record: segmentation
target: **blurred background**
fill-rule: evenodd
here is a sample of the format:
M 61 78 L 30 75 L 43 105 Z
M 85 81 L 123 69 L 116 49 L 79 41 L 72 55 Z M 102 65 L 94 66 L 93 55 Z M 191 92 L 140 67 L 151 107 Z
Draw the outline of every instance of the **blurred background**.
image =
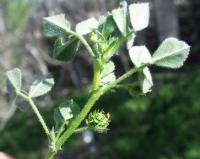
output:
M 136 96 L 134 91 L 129 88 L 128 92 L 125 88 L 112 91 L 99 100 L 96 106 L 97 107 L 111 113 L 111 117 L 112 121 L 108 132 L 103 134 L 97 134 L 88 130 L 82 134 L 74 135 L 63 148 L 63 151 L 58 154 L 57 159 L 63 158 L 74 159 L 175 159 L 200 159 L 200 66 L 200 53 L 199 55 L 200 47 L 200 0 L 148 0 L 151 5 L 151 19 L 149 28 L 137 34 L 136 44 L 145 44 L 153 53 L 161 41 L 170 36 L 177 37 L 189 43 L 192 47 L 191 53 L 183 68 L 176 70 L 159 69 L 152 67 L 154 82 L 154 87 L 152 93 L 142 96 Z M 55 39 L 48 39 L 43 36 L 42 29 L 42 17 L 61 13 L 65 13 L 68 20 L 74 25 L 78 22 L 92 16 L 98 16 L 119 6 L 120 0 L 0 0 L 0 110 L 0 151 L 4 151 L 18 159 L 42 159 L 47 151 L 47 141 L 38 122 L 31 110 L 24 112 L 19 111 L 10 99 L 5 89 L 5 71 L 14 67 L 19 67 L 23 73 L 23 77 L 24 88 L 27 89 L 34 79 L 41 75 L 52 71 L 56 80 L 56 84 L 53 90 L 50 94 L 36 101 L 37 104 L 49 126 L 53 125 L 53 110 L 64 98 L 72 98 L 76 100 L 78 104 L 82 106 L 87 99 L 88 86 L 90 85 L 92 76 L 92 64 L 85 51 L 81 49 L 72 62 L 65 64 L 59 63 L 51 58 L 53 44 Z M 126 52 L 113 58 L 117 66 L 117 70 L 116 74 L 120 75 L 132 67 Z M 139 2 L 145 2 L 142 0 L 127 0 L 128 3 Z

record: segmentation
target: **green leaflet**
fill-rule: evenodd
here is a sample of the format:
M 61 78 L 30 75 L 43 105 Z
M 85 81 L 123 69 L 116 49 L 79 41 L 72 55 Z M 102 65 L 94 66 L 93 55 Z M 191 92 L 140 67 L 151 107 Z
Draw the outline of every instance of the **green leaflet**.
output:
M 77 51 L 79 46 L 79 44 L 80 40 L 73 36 L 71 37 L 70 37 L 68 41 L 65 43 L 64 44 L 61 37 L 60 37 L 55 41 L 53 53 L 53 57 L 57 59 L 58 60 L 67 62 L 65 61 L 67 61 L 71 60 L 75 55 Z
M 126 36 L 123 36 L 119 38 L 116 38 L 112 39 L 112 40 L 109 45 L 103 53 L 103 60 L 106 62 L 114 55 L 116 54 L 118 50 L 124 42 L 128 40 L 133 34 L 133 32 L 129 32 Z
M 31 86 L 29 91 L 29 95 L 31 98 L 35 98 L 43 95 L 49 92 L 52 88 L 54 84 L 54 80 L 51 74 L 47 74 L 49 75 L 44 75 L 39 78 L 33 82 Z
M 91 32 L 95 29 L 97 29 L 99 25 L 98 21 L 94 18 L 90 18 L 81 22 L 76 25 L 76 32 L 81 35 L 83 35 L 87 34 Z
M 135 31 L 139 31 L 145 29 L 149 24 L 150 11 L 149 8 L 149 3 L 134 3 L 130 5 L 129 6 L 129 11 L 131 23 L 134 30 Z
M 80 109 L 78 105 L 72 100 L 66 100 L 62 103 L 61 103 L 59 107 L 55 109 L 54 114 L 54 119 L 56 124 L 56 128 L 57 128 L 62 124 L 68 124 L 70 120 L 76 116 L 80 111 Z
M 109 63 L 104 64 L 103 69 L 100 76 L 101 80 L 101 84 L 102 86 L 106 85 L 111 82 L 115 80 L 116 78 L 115 73 L 114 75 L 115 66 L 113 62 L 111 61 L 107 62 Z
M 129 49 L 129 55 L 134 65 L 138 67 L 145 63 L 150 63 L 151 61 L 151 56 L 148 50 L 145 46 L 135 46 Z M 153 82 L 152 79 L 151 74 L 148 67 L 145 67 L 143 70 L 144 77 L 143 77 L 141 81 L 142 89 L 143 93 L 147 93 L 147 92 L 151 91 L 151 87 L 153 86 Z
M 128 35 L 131 31 L 131 29 L 129 27 L 129 20 L 130 18 L 128 12 L 128 6 L 126 1 L 122 1 L 124 2 L 121 2 L 121 7 L 117 9 L 115 9 L 112 11 L 113 17 L 118 28 L 122 34 L 124 36 Z M 127 40 L 127 44 L 126 45 L 127 49 L 131 48 L 133 44 L 135 37 L 135 33 L 132 32 L 132 36 L 131 34 Z
M 100 24 L 98 29 L 99 31 L 105 39 L 108 39 L 111 35 L 116 29 L 117 28 L 112 15 L 110 14 L 105 15 L 107 16 L 100 17 Z
M 151 62 L 151 55 L 146 47 L 147 46 L 133 46 L 129 51 L 129 55 L 131 59 L 131 60 L 135 66 L 139 67 L 140 66 L 145 63 Z
M 121 3 L 121 7 L 113 10 L 112 13 L 114 20 L 118 28 L 123 35 L 126 35 L 128 31 L 128 16 L 127 3 L 128 2 L 124 1 Z
M 103 60 L 107 62 L 113 55 L 117 53 L 117 51 L 119 48 L 121 44 L 121 40 L 120 42 L 119 38 L 114 38 L 112 39 L 111 39 L 109 44 L 107 48 L 103 51 L 102 56 L 103 54 Z
M 153 55 L 153 58 L 152 63 L 158 66 L 173 68 L 178 68 L 182 66 L 187 58 L 189 54 L 190 48 L 190 46 L 186 43 L 175 38 L 169 38 L 164 41 L 163 42 L 156 51 Z
M 66 32 L 69 31 L 70 33 L 70 23 L 65 19 L 65 15 L 64 14 L 61 14 L 53 16 L 43 18 L 43 24 L 44 32 L 45 36 L 50 37 L 55 36 L 62 35 Z
M 7 87 L 7 91 L 10 93 L 16 93 L 16 91 L 21 89 L 22 79 L 22 77 L 21 72 L 19 68 L 15 68 L 11 70 L 6 72 L 6 76 L 7 80 L 6 79 Z
M 108 13 L 108 14 L 99 18 L 99 25 L 98 29 L 94 30 L 94 32 L 89 36 L 90 42 L 94 43 L 93 44 L 94 51 L 97 58 L 100 58 L 107 50 L 109 46 L 113 41 L 117 39 L 114 35 L 116 30 L 116 25 L 111 14 Z M 91 42 L 91 37 L 94 37 L 94 41 L 92 41 Z

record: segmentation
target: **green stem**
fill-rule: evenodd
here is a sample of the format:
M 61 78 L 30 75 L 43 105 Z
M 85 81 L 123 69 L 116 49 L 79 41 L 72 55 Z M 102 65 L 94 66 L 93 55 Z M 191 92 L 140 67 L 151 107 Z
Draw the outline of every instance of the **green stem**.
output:
M 93 86 L 92 90 L 94 91 L 98 89 L 99 88 L 100 80 L 101 67 L 100 62 L 96 60 L 94 64 L 94 73 L 93 82 Z
M 88 126 L 83 127 L 79 128 L 74 131 L 76 133 L 80 133 L 88 129 Z
M 135 67 L 131 69 L 126 73 L 114 81 L 110 83 L 107 87 L 105 87 L 102 91 L 103 94 L 110 90 L 110 89 L 115 87 L 116 85 L 129 77 L 135 73 L 140 71 L 144 69 L 146 67 L 150 65 L 149 63 L 146 63 L 138 67 Z
M 48 136 L 48 138 L 50 133 L 48 128 L 44 120 L 36 106 L 32 100 L 32 99 L 29 98 L 29 103 L 36 115 L 44 130 L 47 136 Z
M 100 80 L 100 74 L 101 68 L 100 63 L 99 61 L 95 59 L 95 55 L 92 49 L 88 43 L 83 36 L 80 35 L 75 32 L 67 30 L 66 29 L 66 33 L 70 34 L 74 36 L 80 40 L 87 50 L 89 54 L 92 58 L 94 63 L 94 72 L 93 85 L 93 89 L 91 90 L 97 90 L 99 86 Z
M 57 141 L 56 144 L 56 148 L 59 149 L 60 149 L 63 144 L 67 141 L 70 136 L 74 133 L 81 123 L 85 118 L 87 116 L 91 109 L 99 98 L 105 93 L 116 86 L 116 85 L 132 75 L 133 74 L 140 71 L 147 66 L 151 64 L 147 63 L 140 66 L 141 67 L 136 67 L 130 70 L 126 73 L 120 77 L 116 80 L 112 82 L 107 86 L 105 88 L 101 88 L 94 92 L 89 99 L 86 104 L 83 108 L 79 115 L 73 120 L 69 127 Z M 57 152 L 52 152 L 50 151 L 47 159 L 53 159 L 53 158 L 56 153 Z
M 85 39 L 84 37 L 73 31 L 66 30 L 65 29 L 66 33 L 70 34 L 74 36 L 80 40 L 87 50 L 89 54 L 92 58 L 94 60 L 95 55 L 92 49 L 88 43 Z
M 56 154 L 56 153 L 57 152 L 53 151 L 50 150 L 46 158 L 47 159 L 53 159 Z
M 44 120 L 36 106 L 31 98 L 22 93 L 23 92 L 17 91 L 17 93 L 16 91 L 17 95 L 22 97 L 23 99 L 27 101 L 33 110 L 37 117 L 44 130 L 46 135 L 47 135 L 48 138 L 50 133 L 48 128 Z
M 56 142 L 61 135 L 66 124 L 66 121 L 62 123 L 58 130 L 58 132 L 56 136 L 56 140 L 55 140 Z
M 56 143 L 56 147 L 57 149 L 61 148 L 61 147 L 73 133 L 85 118 L 91 109 L 92 107 L 95 103 L 100 97 L 102 95 L 102 91 L 101 89 L 99 90 L 91 95 L 91 96 L 84 107 L 80 113 L 72 122 L 67 130 L 68 131 L 65 131 L 63 135 L 60 137 Z

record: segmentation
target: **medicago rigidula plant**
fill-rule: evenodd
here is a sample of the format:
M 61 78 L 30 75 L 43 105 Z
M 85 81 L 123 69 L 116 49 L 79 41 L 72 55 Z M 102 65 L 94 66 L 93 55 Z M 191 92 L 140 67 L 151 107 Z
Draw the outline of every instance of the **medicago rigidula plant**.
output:
M 175 69 L 181 67 L 188 56 L 191 47 L 186 43 L 175 38 L 169 38 L 163 41 L 156 51 L 151 55 L 146 46 L 133 46 L 134 41 L 137 32 L 143 30 L 148 26 L 150 13 L 148 3 L 136 3 L 128 5 L 124 0 L 119 8 L 113 10 L 98 18 L 90 18 L 81 22 L 76 25 L 75 29 L 71 28 L 70 22 L 66 19 L 64 14 L 61 14 L 43 18 L 44 32 L 47 37 L 58 37 L 54 45 L 53 58 L 66 62 L 72 59 L 76 54 L 81 44 L 84 46 L 92 60 L 94 68 L 93 83 L 89 92 L 89 97 L 81 111 L 78 105 L 73 99 L 64 101 L 55 111 L 54 115 L 55 125 L 52 129 L 48 127 L 34 102 L 34 99 L 48 93 L 54 85 L 54 80 L 51 74 L 45 75 L 34 81 L 30 87 L 29 91 L 22 90 L 22 78 L 21 71 L 17 68 L 11 70 L 7 72 L 7 88 L 8 92 L 15 95 L 15 102 L 17 106 L 22 109 L 25 105 L 29 105 L 33 110 L 42 126 L 49 141 L 49 152 L 46 159 L 53 159 L 64 143 L 68 141 L 69 137 L 74 133 L 89 129 L 99 132 L 107 132 L 110 121 L 110 115 L 102 110 L 102 111 L 97 110 L 93 112 L 90 111 L 100 97 L 126 79 L 137 73 L 141 74 L 140 78 L 139 78 L 143 94 L 150 92 L 153 85 L 153 81 L 149 67 L 152 65 Z M 115 65 L 112 61 L 112 57 L 117 54 L 122 46 L 126 47 L 134 67 L 120 77 L 116 78 L 115 73 Z M 80 125 L 85 120 L 85 127 L 80 127 Z M 69 36 L 66 41 L 63 36 Z

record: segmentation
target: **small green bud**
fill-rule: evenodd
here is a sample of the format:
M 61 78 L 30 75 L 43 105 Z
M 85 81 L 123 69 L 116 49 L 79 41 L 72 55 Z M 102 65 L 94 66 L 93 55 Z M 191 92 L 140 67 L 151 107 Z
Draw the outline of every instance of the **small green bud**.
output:
M 98 111 L 91 112 L 88 117 L 87 123 L 89 128 L 90 128 L 98 132 L 103 132 L 109 129 L 106 127 L 108 127 L 110 122 L 110 114 L 108 113 L 106 113 L 103 111 L 96 110 Z
M 98 37 L 96 33 L 94 32 L 90 32 L 92 33 L 89 33 L 88 37 L 90 41 L 92 44 L 96 44 L 98 41 Z

